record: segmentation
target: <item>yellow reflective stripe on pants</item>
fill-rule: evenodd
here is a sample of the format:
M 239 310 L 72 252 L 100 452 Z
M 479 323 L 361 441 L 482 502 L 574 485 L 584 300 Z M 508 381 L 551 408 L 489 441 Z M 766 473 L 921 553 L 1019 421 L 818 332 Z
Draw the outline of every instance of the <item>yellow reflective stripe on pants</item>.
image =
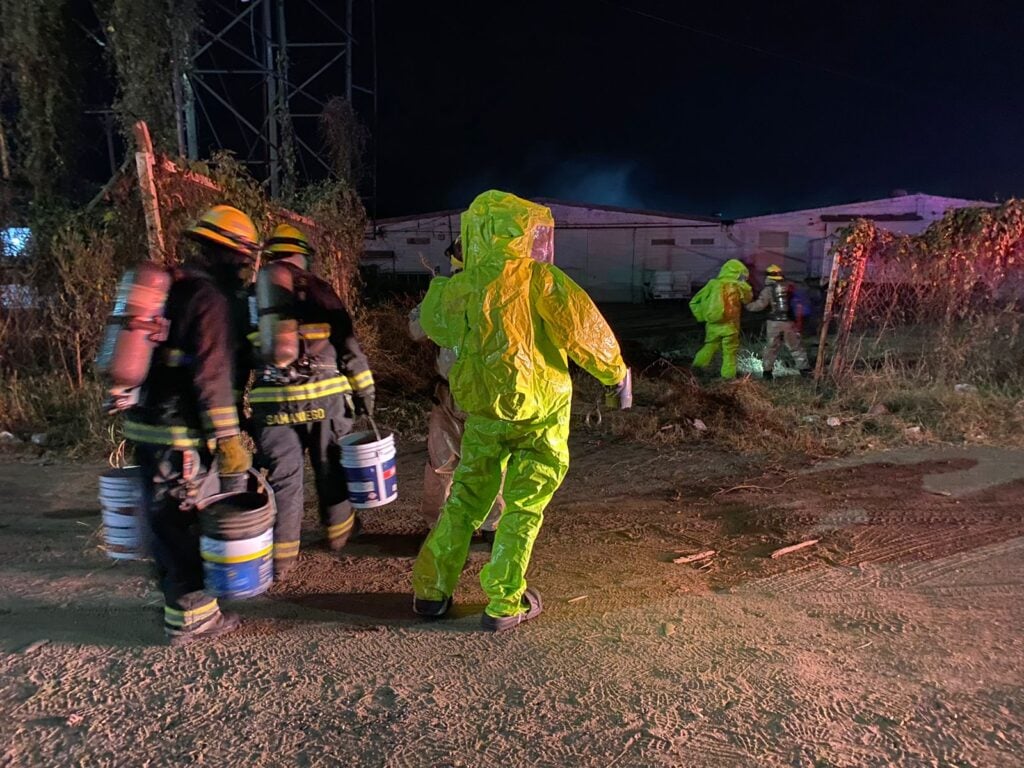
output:
M 298 330 L 301 336 L 307 340 L 324 340 L 329 338 L 330 334 L 330 325 L 326 323 L 316 323 L 314 324 L 305 324 L 299 325 Z
M 328 526 L 326 530 L 328 538 L 336 538 L 350 530 L 353 526 L 355 521 L 355 515 L 352 515 L 348 520 L 334 525 Z
M 135 442 L 169 446 L 181 449 L 202 447 L 206 441 L 204 437 L 199 431 L 183 426 L 149 425 L 126 419 L 124 425 L 124 433 L 126 438 Z
M 250 393 L 249 400 L 250 404 L 263 403 L 298 402 L 316 399 L 332 395 L 349 393 L 351 389 L 349 382 L 343 377 L 338 376 L 326 380 L 297 385 L 290 385 L 278 387 L 263 386 L 254 388 Z
M 368 388 L 374 386 L 374 382 L 372 372 L 367 370 L 349 377 L 354 390 L 363 390 Z
M 273 546 L 273 557 L 276 559 L 285 559 L 297 557 L 300 546 L 300 541 L 292 541 L 290 542 L 275 542 Z
M 164 611 L 166 624 L 176 627 L 185 627 L 199 623 L 209 618 L 217 612 L 219 608 L 217 600 L 214 598 L 209 602 L 197 608 L 189 609 L 184 611 L 165 606 Z

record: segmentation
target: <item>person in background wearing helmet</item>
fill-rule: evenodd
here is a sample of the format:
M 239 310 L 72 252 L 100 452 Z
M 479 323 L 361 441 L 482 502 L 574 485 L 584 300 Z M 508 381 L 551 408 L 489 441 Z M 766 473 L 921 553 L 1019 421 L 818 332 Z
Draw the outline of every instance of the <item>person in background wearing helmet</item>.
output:
M 234 207 L 219 205 L 207 210 L 186 234 L 198 244 L 196 256 L 174 271 L 164 315 L 168 323 L 168 337 L 155 349 L 153 362 L 141 389 L 139 404 L 125 415 L 125 436 L 135 443 L 135 453 L 146 487 L 146 512 L 152 551 L 164 600 L 165 632 L 174 646 L 224 634 L 239 626 L 238 615 L 221 612 L 217 600 L 205 591 L 196 510 L 198 501 L 217 493 L 243 489 L 252 460 L 240 437 L 239 419 L 241 382 L 248 374 L 248 365 L 238 365 L 248 354 L 245 340 L 246 292 L 256 266 L 259 244 L 256 228 L 250 218 Z
M 457 353 L 451 349 L 439 348 L 436 365 L 440 379 L 435 388 L 434 399 L 435 403 L 428 417 L 427 462 L 424 472 L 424 489 L 421 505 L 421 513 L 430 527 L 435 525 L 443 505 L 450 495 L 453 475 L 461 456 L 461 443 L 467 415 L 459 409 L 452 396 L 448 378 Z M 493 544 L 496 529 L 505 505 L 500 492 L 487 518 L 478 529 L 487 544 Z M 463 267 L 461 239 L 457 237 L 444 252 L 450 261 L 452 275 L 462 272 Z M 417 306 L 410 314 L 409 329 L 411 337 L 418 341 L 426 338 L 420 320 L 421 307 Z
M 762 359 L 762 375 L 764 379 L 772 380 L 775 361 L 784 343 L 792 356 L 795 365 L 801 375 L 805 375 L 809 369 L 808 359 L 803 346 L 799 328 L 803 316 L 798 314 L 804 305 L 796 299 L 794 286 L 784 279 L 782 269 L 776 265 L 770 265 L 766 271 L 766 282 L 757 299 L 746 304 L 746 309 L 754 313 L 769 309 L 769 316 L 766 322 L 766 333 L 767 339 Z
M 447 612 L 467 555 L 471 536 L 490 513 L 505 471 L 504 495 L 506 506 L 495 536 L 490 560 L 479 578 L 489 601 L 481 620 L 485 631 L 505 631 L 541 614 L 541 594 L 526 585 L 525 575 L 544 511 L 568 469 L 568 439 L 572 391 L 568 358 L 615 391 L 626 386 L 628 372 L 613 333 L 587 294 L 559 269 L 530 257 L 551 236 L 554 222 L 549 208 L 494 190 L 479 195 L 460 219 L 465 269 L 452 277 L 435 277 L 423 301 L 420 322 L 428 337 L 443 348 L 458 350 L 449 379 L 456 403 L 468 414 L 452 490 L 438 521 L 423 544 L 412 571 L 413 611 L 422 616 L 438 618 Z
M 281 580 L 297 563 L 303 514 L 303 481 L 304 453 L 308 451 L 315 477 L 321 521 L 326 530 L 327 544 L 332 551 L 339 551 L 353 534 L 357 521 L 349 499 L 340 456 L 340 439 L 350 433 L 354 416 L 374 413 L 374 379 L 355 335 L 352 320 L 340 297 L 328 283 L 308 271 L 314 251 L 304 233 L 290 224 L 279 224 L 264 245 L 264 279 L 283 269 L 282 277 L 291 287 L 276 306 L 269 306 L 258 285 L 257 302 L 261 326 L 260 355 L 264 363 L 257 367 L 255 381 L 249 397 L 259 465 L 267 467 L 277 506 L 274 540 L 275 580 Z M 298 332 L 295 358 L 284 367 L 273 365 L 274 350 L 265 348 L 288 327 Z M 265 337 L 262 330 L 266 325 L 270 331 Z
M 705 324 L 705 342 L 694 358 L 693 367 L 701 371 L 708 367 L 717 352 L 721 351 L 721 378 L 726 379 L 735 379 L 737 355 L 740 345 L 740 323 L 743 305 L 752 300 L 752 288 L 746 281 L 749 274 L 747 267 L 737 259 L 730 259 L 722 267 L 717 278 L 711 280 L 689 301 L 689 306 L 696 319 Z

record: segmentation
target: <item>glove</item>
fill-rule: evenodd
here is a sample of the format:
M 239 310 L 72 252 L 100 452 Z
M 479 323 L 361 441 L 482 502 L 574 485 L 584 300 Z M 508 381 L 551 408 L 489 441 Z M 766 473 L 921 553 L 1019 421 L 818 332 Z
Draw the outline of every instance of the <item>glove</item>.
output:
M 234 436 L 217 440 L 218 473 L 222 476 L 227 475 L 240 475 L 246 473 L 252 466 L 252 456 L 242 443 L 240 435 Z
M 620 409 L 625 410 L 631 408 L 632 404 L 632 384 L 631 373 L 627 368 L 627 374 L 619 383 L 604 387 L 605 401 L 605 407 L 609 409 Z
M 365 415 L 372 418 L 374 414 L 375 391 L 372 389 L 368 389 L 352 394 L 353 404 L 353 408 L 355 416 Z

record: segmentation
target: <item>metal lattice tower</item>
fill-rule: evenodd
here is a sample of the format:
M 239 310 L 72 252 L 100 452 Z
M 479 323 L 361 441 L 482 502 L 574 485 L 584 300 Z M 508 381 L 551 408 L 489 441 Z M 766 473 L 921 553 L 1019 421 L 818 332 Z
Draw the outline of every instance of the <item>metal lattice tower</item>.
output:
M 376 21 L 374 0 L 335 0 L 326 11 L 318 0 L 207 0 L 202 3 L 203 19 L 187 56 L 188 66 L 176 89 L 179 112 L 179 149 L 192 160 L 217 148 L 230 149 L 276 197 L 302 183 L 332 176 L 333 170 L 327 159 L 318 119 L 330 98 L 343 96 L 365 124 L 375 127 L 377 109 L 376 84 Z M 363 197 L 375 196 L 375 176 L 372 172 Z

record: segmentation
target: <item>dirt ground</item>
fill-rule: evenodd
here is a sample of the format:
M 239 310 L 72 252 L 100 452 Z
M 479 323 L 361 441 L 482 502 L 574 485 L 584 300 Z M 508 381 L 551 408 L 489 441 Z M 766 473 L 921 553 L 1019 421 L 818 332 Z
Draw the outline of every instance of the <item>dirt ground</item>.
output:
M 779 468 L 697 448 L 672 452 L 603 443 L 577 429 L 573 469 L 548 513 L 529 577 L 547 601 L 543 617 L 511 633 L 494 637 L 477 631 L 483 599 L 477 579 L 487 551 L 475 543 L 451 620 L 425 624 L 411 616 L 408 582 L 412 559 L 425 529 L 417 515 L 423 443 L 402 444 L 400 502 L 365 515 L 366 533 L 338 558 L 324 551 L 311 517 L 296 577 L 264 597 L 238 604 L 248 626 L 217 644 L 174 650 L 162 645 L 159 601 L 143 563 L 112 564 L 99 549 L 96 464 L 6 460 L 0 471 L 0 766 L 148 766 L 197 764 L 235 766 L 754 766 L 1020 766 L 1024 731 L 1024 454 L 996 450 L 908 452 L 828 465 Z M 704 563 L 674 564 L 672 558 L 709 549 L 718 554 Z M 810 539 L 819 544 L 774 560 L 772 550 Z

